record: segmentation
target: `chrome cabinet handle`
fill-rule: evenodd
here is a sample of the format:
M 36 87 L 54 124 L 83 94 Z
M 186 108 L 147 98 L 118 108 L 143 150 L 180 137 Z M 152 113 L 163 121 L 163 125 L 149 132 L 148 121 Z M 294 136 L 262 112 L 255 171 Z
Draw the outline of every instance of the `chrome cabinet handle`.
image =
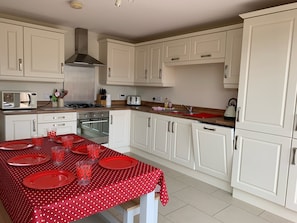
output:
M 33 121 L 32 119 L 33 128 L 33 132 L 36 132 L 36 123 L 35 118 Z
M 234 145 L 234 149 L 237 150 L 237 144 L 238 136 L 236 136 L 235 139 Z
M 145 79 L 147 79 L 147 69 L 145 69 Z
M 159 79 L 162 79 L 162 69 L 159 69 Z
M 172 122 L 172 127 L 171 125 L 172 129 L 172 133 L 174 133 L 174 126 L 175 122 Z
M 57 116 L 59 117 L 55 116 L 53 118 L 54 120 L 61 119 L 65 119 L 67 117 L 63 116 Z
M 149 129 L 151 126 L 150 121 L 151 123 L 151 118 L 149 116 L 148 121 L 148 125 Z
M 64 71 L 64 63 L 61 63 L 61 72 L 63 75 Z
M 111 77 L 111 68 L 109 66 L 108 71 L 108 77 Z
M 224 68 L 224 78 L 227 78 L 228 76 L 228 65 L 225 65 Z
M 18 61 L 19 65 L 19 71 L 22 71 L 23 69 L 23 63 L 21 58 L 20 57 Z
M 170 59 L 172 60 L 171 61 L 181 60 L 180 59 L 179 57 L 175 57 Z
M 65 126 L 67 125 L 64 123 L 60 123 L 58 124 L 53 124 L 54 127 L 58 127 Z
M 240 109 L 242 108 L 238 107 L 237 110 L 237 117 L 236 121 L 239 122 Z
M 209 54 L 203 54 L 205 55 L 201 55 L 201 58 L 211 57 L 213 55 Z
M 216 131 L 216 129 L 214 128 L 203 127 L 203 129 L 211 131 Z
M 292 157 L 293 155 L 292 161 L 292 165 L 296 165 L 295 160 L 296 152 L 297 148 L 295 146 L 293 149 L 293 153 Z
M 110 115 L 110 123 L 112 126 L 113 122 L 113 115 Z
M 167 131 L 170 132 L 170 127 L 171 121 L 168 121 L 168 124 Z

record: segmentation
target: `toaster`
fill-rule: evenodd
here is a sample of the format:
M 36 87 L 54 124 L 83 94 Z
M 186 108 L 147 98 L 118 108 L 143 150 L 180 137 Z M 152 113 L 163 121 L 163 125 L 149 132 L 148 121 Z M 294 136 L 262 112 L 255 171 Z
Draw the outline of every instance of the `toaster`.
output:
M 127 105 L 138 106 L 142 105 L 141 104 L 141 97 L 136 95 L 128 95 L 127 98 Z

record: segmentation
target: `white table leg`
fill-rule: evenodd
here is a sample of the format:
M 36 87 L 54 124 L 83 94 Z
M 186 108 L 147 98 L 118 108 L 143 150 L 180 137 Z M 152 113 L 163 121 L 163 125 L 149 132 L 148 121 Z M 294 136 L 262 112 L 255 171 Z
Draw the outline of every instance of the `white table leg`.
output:
M 155 208 L 155 191 L 153 191 L 149 193 L 142 196 L 141 195 L 140 202 L 140 222 L 143 223 L 157 223 L 157 218 L 155 217 L 157 214 Z

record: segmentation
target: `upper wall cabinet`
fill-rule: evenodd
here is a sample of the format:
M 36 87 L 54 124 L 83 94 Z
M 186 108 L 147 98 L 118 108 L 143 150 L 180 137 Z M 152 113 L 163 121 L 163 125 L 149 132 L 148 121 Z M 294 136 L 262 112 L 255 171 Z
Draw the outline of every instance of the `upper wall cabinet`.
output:
M 227 31 L 226 46 L 225 62 L 224 71 L 224 87 L 227 88 L 238 88 L 240 68 L 241 54 L 242 38 L 243 30 L 241 27 L 240 29 L 236 29 Z
M 32 25 L 19 22 L 14 22 L 17 23 L 12 25 L 13 21 L 9 20 L 0 20 L 0 79 L 3 80 L 37 81 L 44 82 L 62 82 L 64 78 L 63 70 L 64 66 L 64 35 L 63 31 L 45 27 Z
M 191 43 L 190 38 L 185 38 L 183 39 L 179 39 L 165 42 L 164 45 L 164 62 L 168 62 L 168 63 L 172 62 L 176 62 L 185 61 L 189 60 L 190 54 L 190 47 Z
M 156 43 L 154 44 L 136 46 L 135 51 L 135 85 L 140 86 L 158 86 L 169 87 L 174 86 L 175 82 L 172 68 L 165 67 L 163 64 L 163 43 Z
M 119 85 L 134 85 L 134 46 L 135 45 L 119 41 L 109 39 L 99 40 L 99 60 L 107 66 L 102 66 L 99 68 L 100 76 L 100 80 L 99 80 L 102 84 Z

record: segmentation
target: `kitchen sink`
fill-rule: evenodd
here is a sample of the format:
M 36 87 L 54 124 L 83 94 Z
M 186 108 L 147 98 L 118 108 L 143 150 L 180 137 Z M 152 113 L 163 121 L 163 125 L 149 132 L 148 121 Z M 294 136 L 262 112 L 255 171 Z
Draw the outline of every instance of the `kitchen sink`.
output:
M 198 113 L 191 113 L 179 111 L 173 111 L 170 113 L 175 114 L 176 114 L 184 116 L 199 118 L 209 118 L 220 117 L 223 116 L 219 114 L 205 113 L 204 112 Z

